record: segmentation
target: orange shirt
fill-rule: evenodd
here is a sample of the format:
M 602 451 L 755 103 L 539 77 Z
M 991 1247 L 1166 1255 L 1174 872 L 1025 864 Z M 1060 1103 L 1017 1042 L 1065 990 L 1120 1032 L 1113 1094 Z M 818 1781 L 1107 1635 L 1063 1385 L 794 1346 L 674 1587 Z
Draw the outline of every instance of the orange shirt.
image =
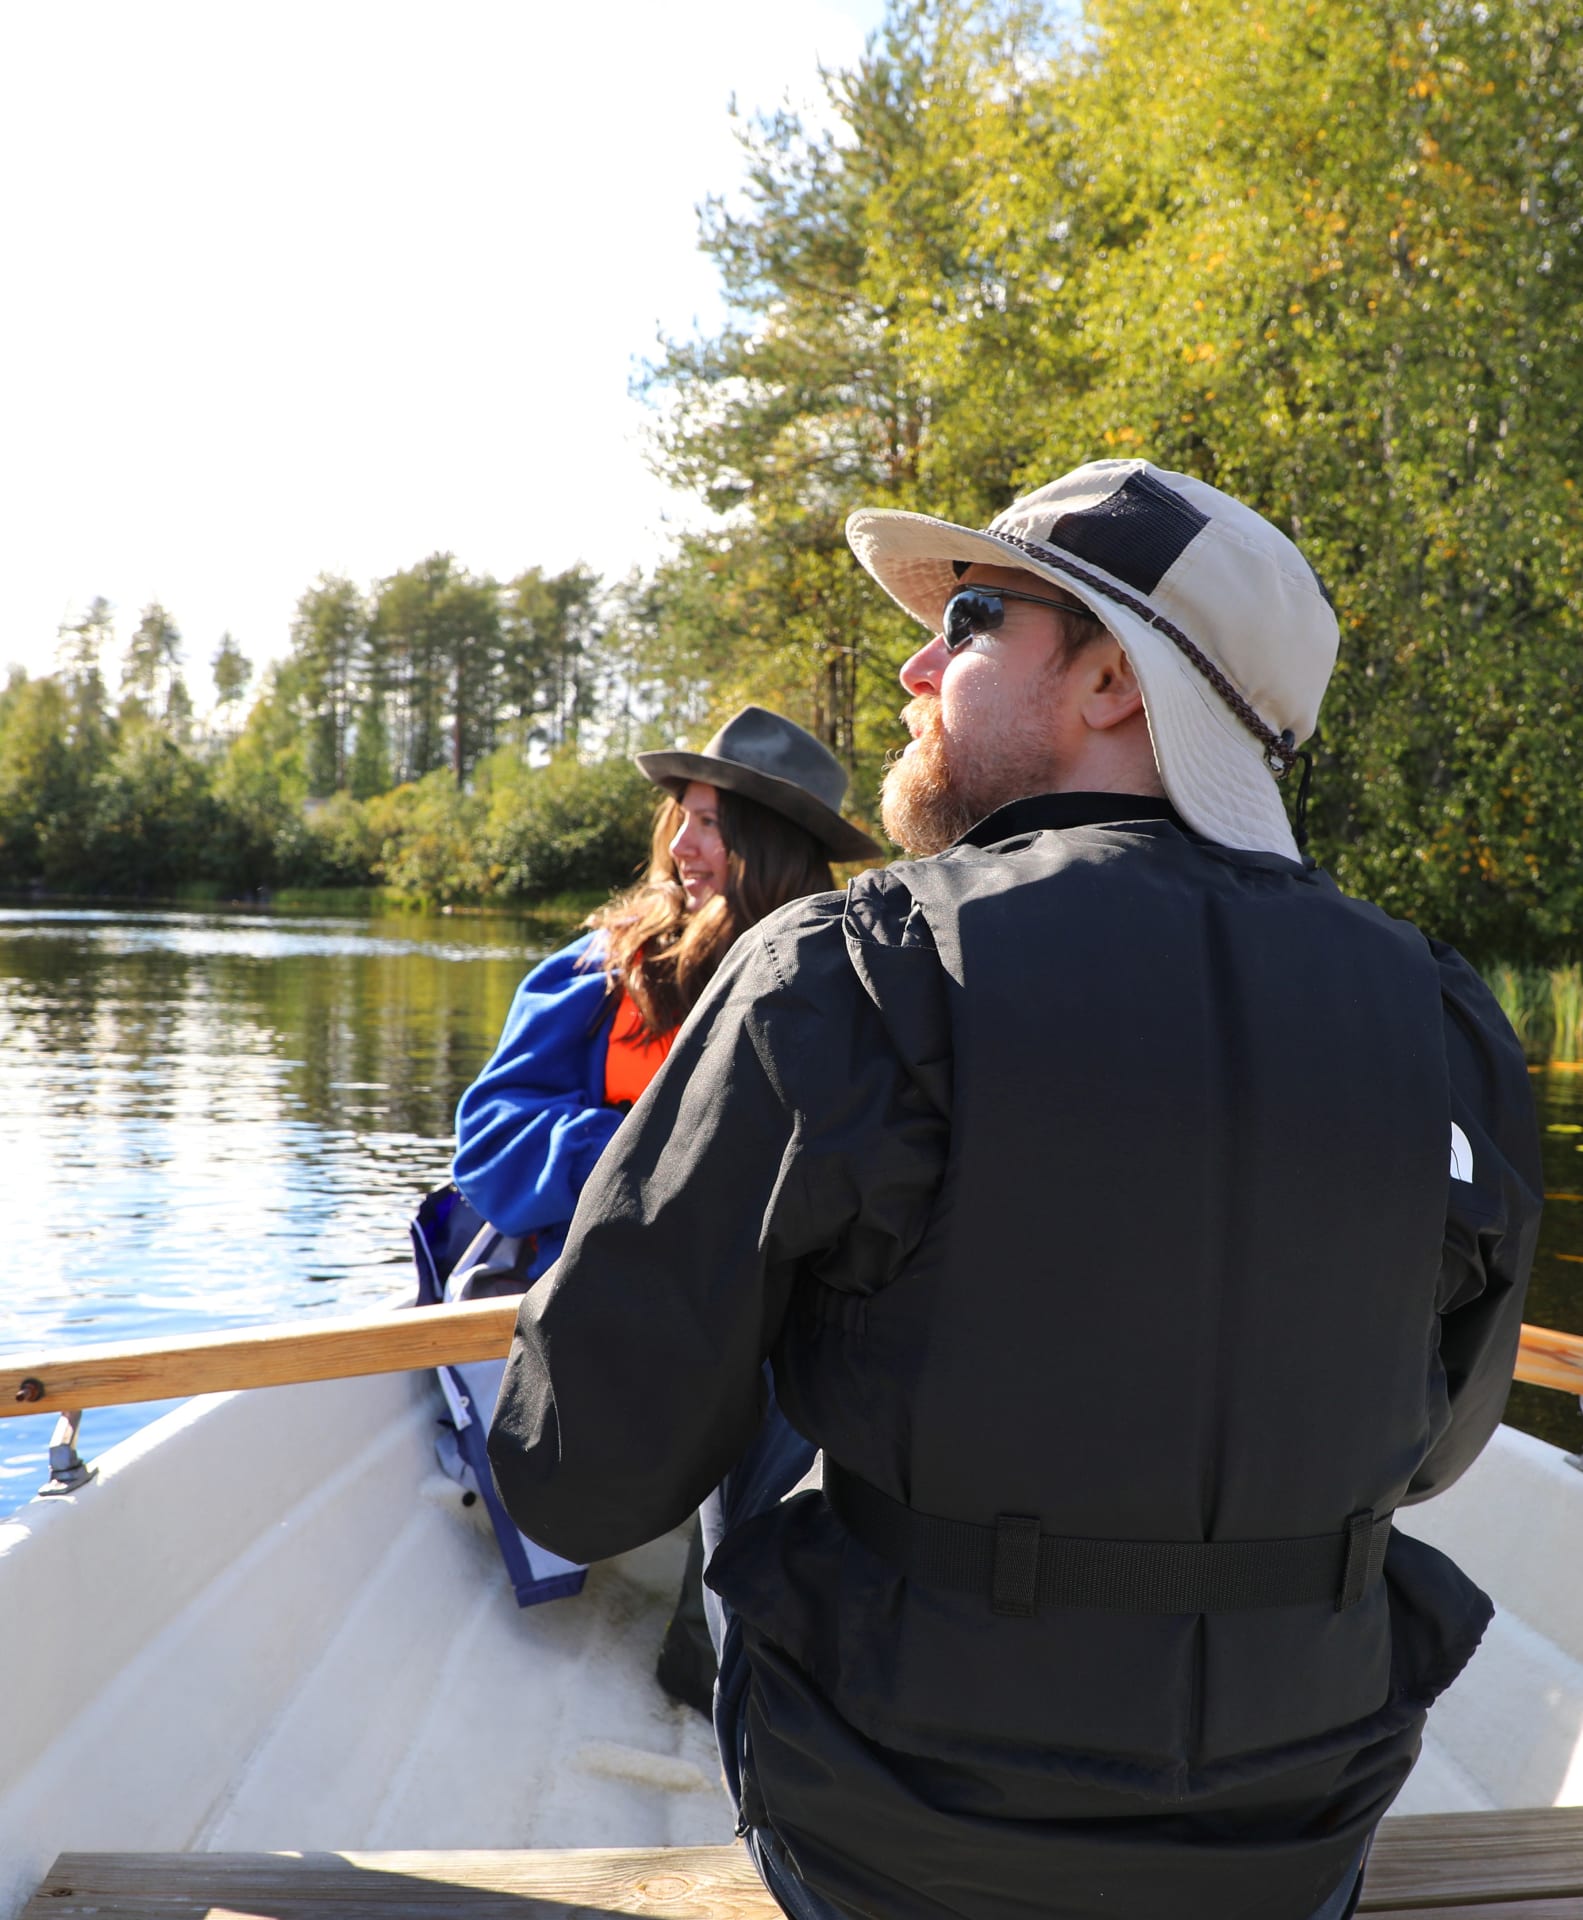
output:
M 629 1107 L 648 1085 L 667 1056 L 674 1041 L 676 1028 L 656 1038 L 646 1035 L 638 1009 L 623 988 L 612 1022 L 605 1071 L 605 1104 L 614 1107 Z

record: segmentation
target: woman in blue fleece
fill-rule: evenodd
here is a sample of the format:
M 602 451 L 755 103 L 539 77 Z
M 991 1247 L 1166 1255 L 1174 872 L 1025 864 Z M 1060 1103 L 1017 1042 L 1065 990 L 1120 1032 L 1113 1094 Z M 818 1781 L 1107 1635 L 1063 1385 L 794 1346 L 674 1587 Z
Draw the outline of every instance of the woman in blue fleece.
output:
M 668 1054 L 673 1037 L 738 936 L 782 904 L 833 887 L 829 861 L 871 858 L 881 849 L 839 813 L 847 782 L 840 765 L 810 734 L 780 716 L 751 705 L 740 712 L 699 752 L 640 753 L 636 763 L 667 795 L 657 810 L 647 878 L 591 918 L 589 933 L 536 966 L 519 987 L 496 1051 L 458 1106 L 454 1180 L 468 1200 L 499 1232 L 528 1241 L 517 1271 L 531 1282 L 560 1254 L 577 1199 L 599 1155 Z M 690 1561 L 683 1603 L 661 1656 L 659 1676 L 668 1691 L 707 1712 L 714 1665 L 701 1615 L 701 1542 L 697 1567 Z
M 837 761 L 811 735 L 782 717 L 752 705 L 738 714 L 698 753 L 675 751 L 638 754 L 638 766 L 667 793 L 655 821 L 649 870 L 643 882 L 591 917 L 591 932 L 543 961 L 520 986 L 495 1053 L 458 1105 L 454 1180 L 479 1213 L 505 1234 L 536 1237 L 528 1275 L 544 1272 L 561 1250 L 576 1200 L 599 1154 L 669 1051 L 671 1039 L 739 934 L 784 903 L 832 887 L 829 861 L 874 857 L 877 844 L 839 816 L 847 780 Z

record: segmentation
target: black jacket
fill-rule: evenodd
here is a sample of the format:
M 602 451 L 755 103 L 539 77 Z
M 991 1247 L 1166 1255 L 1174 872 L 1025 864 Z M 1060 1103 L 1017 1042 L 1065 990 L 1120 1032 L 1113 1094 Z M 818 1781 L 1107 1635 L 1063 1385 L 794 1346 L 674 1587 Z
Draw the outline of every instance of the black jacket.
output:
M 948 855 L 862 875 L 848 891 L 787 909 L 744 938 L 585 1190 L 561 1264 L 525 1301 L 490 1448 L 503 1495 L 524 1530 L 578 1560 L 622 1550 L 684 1519 L 754 1432 L 767 1354 L 786 1414 L 835 1461 L 900 1502 L 954 1520 L 1033 1513 L 1047 1533 L 1126 1541 L 1256 1541 L 1329 1532 L 1449 1484 L 1479 1452 L 1506 1400 L 1540 1201 L 1537 1134 L 1523 1058 L 1489 994 L 1460 958 L 1289 862 L 1203 843 L 1156 802 L 1065 795 L 1005 808 Z M 754 1670 L 751 1789 L 810 1885 L 875 1920 L 954 1915 L 1306 1916 L 1328 1892 L 1411 1768 L 1426 1707 L 1477 1645 L 1489 1602 L 1446 1558 L 1400 1534 L 1363 1600 L 1183 1615 L 1063 1607 L 1026 1620 L 906 1577 L 847 1533 L 821 1494 L 808 1494 L 737 1531 L 708 1570 L 745 1623 Z M 1471 1181 L 1449 1177 L 1453 1122 Z

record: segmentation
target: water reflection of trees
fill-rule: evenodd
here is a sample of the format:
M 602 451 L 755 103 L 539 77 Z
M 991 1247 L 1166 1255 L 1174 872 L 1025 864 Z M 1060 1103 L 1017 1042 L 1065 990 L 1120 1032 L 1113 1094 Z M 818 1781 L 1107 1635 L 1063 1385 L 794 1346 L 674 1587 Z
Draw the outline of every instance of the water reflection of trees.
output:
M 465 964 L 419 955 L 375 955 L 365 959 L 344 957 L 274 966 L 257 982 L 259 1011 L 294 1062 L 289 1083 L 312 1118 L 329 1127 L 377 1119 L 381 1130 L 449 1136 L 457 1100 L 492 1049 L 525 963 L 514 959 L 493 959 Z
M 114 923 L 95 922 L 40 938 L 28 931 L 0 940 L 0 975 L 5 982 L 2 1024 L 14 1066 L 31 1059 L 30 1080 L 56 1116 L 114 1109 L 124 1119 L 160 1119 L 197 1105 L 232 1110 L 240 1079 L 255 1100 L 267 1100 L 271 1083 L 292 1118 L 325 1128 L 449 1137 L 456 1101 L 494 1045 L 516 986 L 530 962 L 516 946 L 425 952 L 408 928 L 403 951 L 274 954 L 192 953 L 157 944 L 128 946 L 117 939 Z M 274 1063 L 275 1071 L 245 1071 L 244 1062 Z

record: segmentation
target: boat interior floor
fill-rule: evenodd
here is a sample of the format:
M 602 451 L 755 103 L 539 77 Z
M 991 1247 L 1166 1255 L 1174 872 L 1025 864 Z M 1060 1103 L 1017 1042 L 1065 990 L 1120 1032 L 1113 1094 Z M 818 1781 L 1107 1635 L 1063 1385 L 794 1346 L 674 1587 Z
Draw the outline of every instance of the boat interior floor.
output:
M 603 1920 L 616 1916 L 648 1916 L 652 1920 L 775 1920 L 778 1910 L 760 1884 L 743 1848 L 733 1846 L 579 1850 L 350 1853 L 62 1854 L 25 1910 L 24 1920 L 268 1920 L 478 1920 Z M 1571 1920 L 1583 1912 L 1583 1808 L 1545 1808 L 1488 1813 L 1393 1817 L 1385 1821 L 1371 1856 L 1360 1912 L 1444 1920 Z

